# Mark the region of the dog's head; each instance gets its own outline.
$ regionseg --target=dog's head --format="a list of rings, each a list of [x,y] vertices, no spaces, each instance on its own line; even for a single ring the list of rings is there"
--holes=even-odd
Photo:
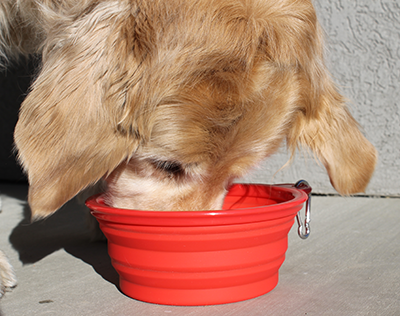
[[[160,210],[191,210],[219,208],[229,184],[278,149],[285,138],[293,153],[298,145],[309,146],[325,165],[335,188],[341,193],[348,194],[364,190],[374,169],[376,158],[375,149],[362,135],[329,77],[323,62],[321,33],[311,1],[242,1],[238,0],[212,1],[175,1],[141,1],[106,1],[89,5],[79,15],[47,20],[47,38],[44,44],[42,69],[23,105],[15,132],[15,140],[21,162],[28,174],[30,183],[29,200],[34,216],[41,217],[52,213],[84,188],[104,177],[108,183],[108,203],[119,207]]]

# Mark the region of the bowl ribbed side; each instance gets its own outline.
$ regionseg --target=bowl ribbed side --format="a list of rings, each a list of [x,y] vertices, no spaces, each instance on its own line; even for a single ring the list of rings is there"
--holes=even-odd
[[[287,235],[294,221],[294,215],[273,220],[235,225],[200,227],[154,227],[129,225],[124,228],[120,225],[100,221],[100,226],[108,240],[109,253],[114,267],[120,276],[120,287],[125,294],[136,299],[153,303],[173,305],[201,305],[220,304],[244,300],[267,293],[277,285],[279,269],[284,260],[287,247]]]

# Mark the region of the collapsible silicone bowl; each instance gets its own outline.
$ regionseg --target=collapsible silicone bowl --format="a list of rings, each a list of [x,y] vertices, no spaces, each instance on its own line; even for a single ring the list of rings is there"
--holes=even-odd
[[[308,193],[312,190],[305,181],[298,190],[294,185],[260,185],[234,184],[225,198],[223,209],[219,211],[170,211],[166,212],[119,209],[106,206],[101,195],[97,195],[88,199],[86,203],[98,221],[108,241],[108,249],[113,265],[120,277],[120,290],[128,296],[146,302],[169,305],[213,305],[241,301],[262,295],[272,290],[278,284],[278,271],[284,261],[288,243],[288,233],[294,222],[294,218],[308,199]]]

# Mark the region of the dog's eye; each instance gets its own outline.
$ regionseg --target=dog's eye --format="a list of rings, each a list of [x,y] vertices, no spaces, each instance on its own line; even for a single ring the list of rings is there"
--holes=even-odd
[[[172,161],[157,161],[159,160],[151,162],[153,163],[153,164],[157,169],[162,171],[166,173],[171,176],[180,175],[184,173],[184,169],[182,165],[178,162]]]

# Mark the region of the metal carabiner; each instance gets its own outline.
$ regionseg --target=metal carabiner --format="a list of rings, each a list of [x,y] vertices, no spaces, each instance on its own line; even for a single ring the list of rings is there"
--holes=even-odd
[[[298,234],[301,239],[305,239],[309,237],[310,233],[311,210],[311,190],[302,190],[308,194],[308,198],[306,202],[305,219],[303,224],[301,217],[300,210],[297,214],[296,217],[298,225]],[[308,182],[304,180],[300,180],[293,186],[298,189],[306,188],[310,188]]]

